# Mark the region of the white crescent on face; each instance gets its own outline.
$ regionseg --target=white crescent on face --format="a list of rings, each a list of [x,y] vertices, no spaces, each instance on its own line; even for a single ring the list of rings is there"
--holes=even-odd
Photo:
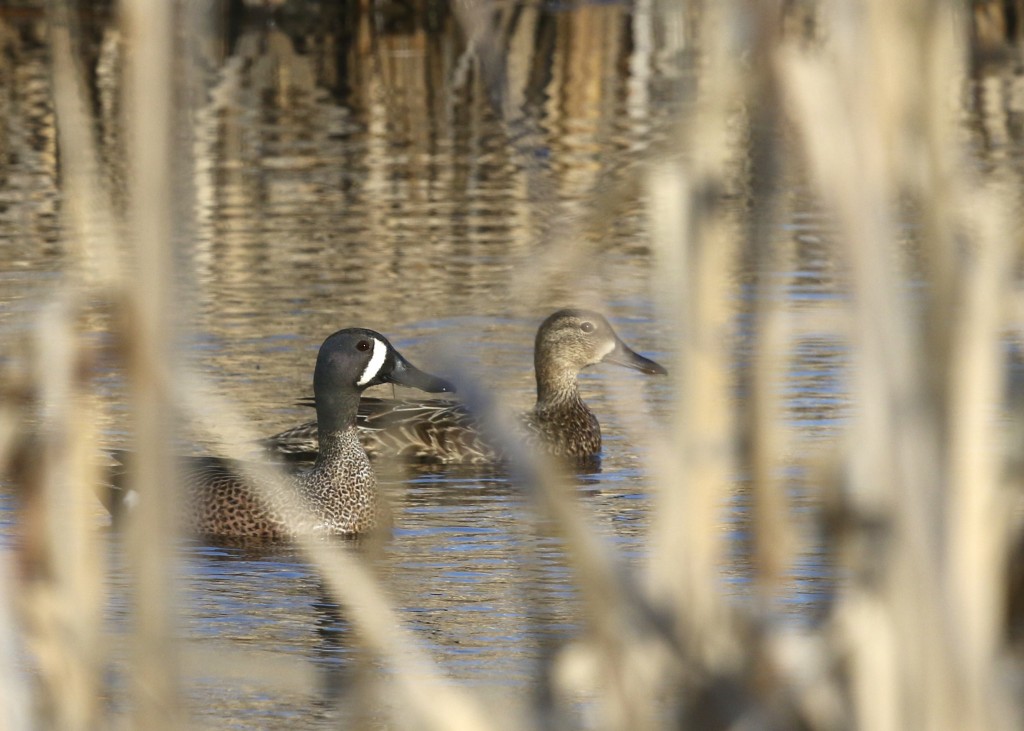
[[[371,338],[372,350],[370,359],[367,365],[356,384],[357,386],[361,386],[365,385],[374,379],[378,374],[386,358],[387,352],[387,346],[382,342],[375,338]]]

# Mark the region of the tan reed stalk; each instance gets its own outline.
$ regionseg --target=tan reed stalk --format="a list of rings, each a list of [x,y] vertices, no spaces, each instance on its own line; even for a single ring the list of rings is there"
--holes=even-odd
[[[108,189],[101,174],[95,138],[95,120],[90,111],[81,62],[80,32],[70,3],[63,0],[50,0],[48,4],[54,105],[62,169],[62,228],[66,245],[74,255],[70,259],[69,281],[76,287],[91,287],[98,293],[104,286],[118,286],[125,275],[120,254],[120,237]]]
[[[780,139],[782,121],[773,56],[780,42],[781,2],[759,3],[753,12],[754,33],[751,54],[753,72],[747,78],[748,117],[753,206],[747,228],[744,255],[753,277],[749,358],[738,366],[748,404],[739,408],[736,439],[741,450],[746,450],[741,461],[750,471],[751,498],[752,576],[761,606],[762,619],[769,619],[784,588],[783,583],[787,567],[793,557],[794,527],[780,471],[788,449],[786,418],[783,406],[783,378],[787,349],[793,344],[782,277],[770,276],[781,269],[783,260],[774,239],[784,182],[784,153]]]
[[[1010,531],[1015,520],[1016,495],[1007,493],[1003,472],[1006,460],[1013,457],[1003,454],[1002,426],[993,417],[1005,389],[1002,338],[1006,328],[1005,305],[1011,293],[1013,239],[1005,233],[1019,229],[1019,216],[1009,216],[1012,205],[1000,188],[982,186],[974,196],[958,190],[965,209],[964,219],[975,243],[975,260],[964,274],[960,315],[952,325],[950,377],[948,394],[951,430],[949,455],[950,491],[948,517],[949,553],[949,593],[958,625],[956,650],[963,674],[963,692],[970,710],[968,718],[984,721],[992,728],[1019,728],[1023,720],[1020,704],[1013,704],[1004,676],[1004,578],[1010,556]]]
[[[176,307],[172,217],[173,195],[172,143],[173,100],[177,87],[173,73],[176,19],[173,3],[128,0],[121,6],[123,34],[130,53],[126,82],[125,123],[129,145],[130,237],[136,270],[128,289],[129,317],[124,321],[128,377],[136,427],[133,470],[130,485],[139,494],[138,507],[129,523],[127,537],[134,578],[131,692],[132,702],[131,717],[136,728],[171,729],[183,726],[180,695],[177,647],[175,640],[174,548],[177,531],[177,483],[171,454],[173,405],[166,382],[175,378],[175,348],[177,335],[172,315]]]
[[[657,458],[657,491],[654,497],[648,581],[657,600],[670,612],[689,659],[704,672],[720,672],[735,667],[739,659],[718,582],[725,554],[725,534],[720,528],[720,517],[734,471],[734,431],[729,361],[732,346],[733,290],[729,284],[737,253],[736,242],[718,200],[728,176],[731,138],[729,122],[743,88],[727,33],[737,8],[727,3],[705,7],[701,20],[702,78],[692,122],[681,129],[680,147],[686,151],[689,164],[656,166],[651,178],[653,229],[657,259],[667,278],[659,287],[669,305],[669,320],[679,322],[675,381],[679,390],[669,440]]]
[[[0,728],[22,731],[32,728],[31,700],[33,695],[23,667],[25,633],[19,631],[23,623],[19,621],[17,596],[20,592],[16,556],[6,552],[0,556],[0,715]],[[26,405],[31,399],[31,385],[26,362],[12,359],[0,372],[0,468],[7,479],[6,471],[17,459],[17,453],[23,444]]]
[[[104,227],[110,222],[101,191],[95,184],[96,159],[84,110],[81,79],[75,67],[75,29],[66,5],[52,2],[50,31],[54,100],[63,155],[65,195],[62,211],[70,262],[58,294],[38,315],[33,337],[19,354],[31,382],[15,400],[20,403],[18,447],[9,457],[19,483],[23,517],[19,539],[20,577],[19,596],[24,640],[36,671],[33,704],[37,723],[69,729],[98,727],[105,715],[101,692],[105,655],[101,636],[103,591],[99,537],[96,533],[95,497],[98,405],[91,395],[88,379],[92,356],[82,336],[86,297],[110,270],[111,251]],[[31,435],[28,404],[35,398],[40,409],[38,433]],[[15,707],[29,699],[11,700]]]
[[[33,350],[43,418],[40,441],[31,447],[39,466],[32,471],[40,480],[28,489],[39,490],[44,521],[43,548],[27,582],[29,609],[41,682],[40,707],[45,723],[68,729],[94,729],[104,714],[100,692],[103,677],[102,610],[104,596],[101,569],[100,537],[96,531],[95,499],[92,492],[97,476],[95,453],[98,442],[96,405],[84,388],[89,384],[82,377],[88,351],[83,345],[73,301],[59,299],[45,309],[40,319]]]
[[[14,596],[16,583],[13,575],[14,570],[7,554],[0,559],[0,587],[3,591],[4,598],[0,603],[0,727],[12,731],[26,731],[36,727],[32,722],[33,717],[30,707],[31,691],[21,665],[21,639],[17,636],[18,618],[13,611],[10,598]]]

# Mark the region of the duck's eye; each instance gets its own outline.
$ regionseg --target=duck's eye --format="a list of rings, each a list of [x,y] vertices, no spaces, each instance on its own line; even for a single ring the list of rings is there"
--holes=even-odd
[[[581,331],[588,334],[594,332],[595,328],[594,324],[588,321],[585,321],[580,324]]]
[[[367,340],[360,340],[356,346],[357,350],[362,351],[368,351],[371,347],[371,343]]]

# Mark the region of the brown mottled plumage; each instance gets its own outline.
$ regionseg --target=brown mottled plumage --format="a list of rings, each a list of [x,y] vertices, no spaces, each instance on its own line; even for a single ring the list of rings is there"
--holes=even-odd
[[[535,407],[521,416],[524,439],[546,452],[579,463],[595,461],[600,458],[601,434],[599,422],[580,397],[577,378],[583,368],[601,362],[612,362],[650,374],[666,374],[662,366],[634,352],[620,340],[605,318],[596,312],[565,308],[554,313],[541,324],[536,337],[534,358],[537,383],[537,401]],[[482,436],[478,421],[462,405],[443,400],[406,401],[365,398],[360,404],[357,417],[360,438],[370,456],[399,457],[417,461],[444,463],[487,463],[500,460],[501,456]],[[263,440],[263,447],[279,455],[293,459],[307,459],[316,455],[318,447],[315,425],[312,421]]]
[[[292,496],[302,509],[280,513],[259,497],[234,461],[213,457],[185,458],[182,470],[187,489],[185,523],[195,534],[236,538],[278,539],[298,532],[353,535],[369,532],[378,522],[381,512],[374,471],[359,440],[355,420],[360,394],[367,387],[383,383],[398,383],[434,392],[454,390],[450,384],[416,369],[377,332],[355,328],[339,331],[326,339],[319,352],[314,377],[319,453],[312,467],[288,477],[285,484],[276,488],[295,490]]]
[[[296,532],[353,535],[367,533],[378,524],[381,512],[374,472],[353,426],[343,432],[331,435],[322,441],[328,447],[321,450],[321,457],[312,468],[287,477],[285,481],[304,509],[284,514],[275,512],[257,496],[234,462],[213,457],[189,459],[184,468],[184,479],[189,488],[185,525],[192,532],[199,535],[271,539],[284,538]]]

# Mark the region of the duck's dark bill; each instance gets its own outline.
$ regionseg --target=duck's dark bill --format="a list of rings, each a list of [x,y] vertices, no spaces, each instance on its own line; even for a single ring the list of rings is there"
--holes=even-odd
[[[633,351],[621,341],[617,341],[615,348],[602,360],[637,370],[647,374],[667,375],[667,370],[656,362]]]
[[[419,389],[429,393],[450,392],[455,392],[457,388],[450,382],[421,371],[406,360],[400,354],[396,353],[396,363],[387,380],[397,384]]]

